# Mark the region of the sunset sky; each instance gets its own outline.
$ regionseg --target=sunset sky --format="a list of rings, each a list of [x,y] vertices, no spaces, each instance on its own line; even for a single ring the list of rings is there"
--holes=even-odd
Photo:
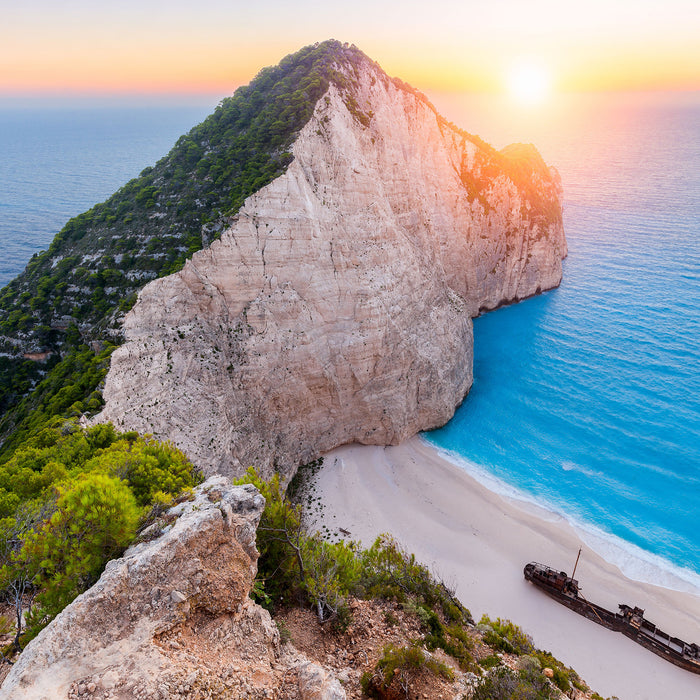
[[[3,0],[0,27],[0,95],[100,93],[185,93],[225,95],[254,76],[259,69],[308,44],[332,38],[356,44],[389,72],[423,89],[502,91],[516,63],[531,60],[542,66],[555,90],[612,90],[667,89],[700,90],[700,4],[695,0],[558,0],[490,0],[486,2],[435,0],[352,0],[344,3],[318,0],[275,0],[242,2],[238,0],[122,0],[110,3],[99,0]]]

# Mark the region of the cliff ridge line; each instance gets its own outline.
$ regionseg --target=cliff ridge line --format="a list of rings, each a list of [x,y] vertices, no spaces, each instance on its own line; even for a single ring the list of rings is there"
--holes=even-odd
[[[179,273],[148,283],[124,322],[125,344],[114,352],[104,391],[105,408],[97,419],[171,440],[207,473],[238,475],[252,463],[265,476],[276,470],[290,478],[297,466],[342,443],[395,444],[417,432],[445,424],[471,387],[473,346],[471,316],[559,285],[566,246],[561,220],[561,183],[536,153],[499,153],[444,121],[425,99],[395,82],[368,59],[360,65],[338,65],[347,75],[346,87],[332,83],[291,148],[293,159],[284,174],[248,198],[219,241],[194,255]]]

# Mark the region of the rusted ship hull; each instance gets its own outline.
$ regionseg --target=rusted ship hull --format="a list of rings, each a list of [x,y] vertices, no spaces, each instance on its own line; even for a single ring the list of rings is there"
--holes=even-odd
[[[669,635],[644,618],[642,609],[620,604],[620,612],[615,613],[597,604],[589,602],[581,595],[577,581],[567,576],[565,572],[559,572],[536,562],[531,562],[524,567],[525,578],[551,597],[577,613],[611,630],[619,632],[661,657],[677,666],[700,675],[700,647]]]

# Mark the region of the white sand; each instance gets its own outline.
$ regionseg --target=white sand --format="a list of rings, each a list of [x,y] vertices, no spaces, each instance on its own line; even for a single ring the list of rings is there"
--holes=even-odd
[[[585,597],[615,611],[620,601],[645,608],[646,617],[670,634],[700,643],[700,596],[632,581],[586,546],[566,520],[511,501],[491,492],[425,442],[416,437],[397,447],[343,446],[328,454],[316,480],[316,493],[325,505],[323,521],[330,529],[343,528],[367,545],[381,532],[390,533],[452,587],[477,621],[483,613],[512,619],[531,635],[538,647],[547,650],[572,667],[602,696],[617,696],[622,700],[700,700],[700,676],[676,667],[619,634],[588,621],[548,597],[523,579],[522,568],[531,559],[571,573],[579,545],[584,549],[576,574]]]

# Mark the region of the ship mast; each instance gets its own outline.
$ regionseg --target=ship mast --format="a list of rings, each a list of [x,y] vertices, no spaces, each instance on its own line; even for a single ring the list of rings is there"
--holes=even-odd
[[[580,547],[579,549],[576,561],[571,577],[573,579],[575,576],[576,568],[577,568],[582,549]]]

